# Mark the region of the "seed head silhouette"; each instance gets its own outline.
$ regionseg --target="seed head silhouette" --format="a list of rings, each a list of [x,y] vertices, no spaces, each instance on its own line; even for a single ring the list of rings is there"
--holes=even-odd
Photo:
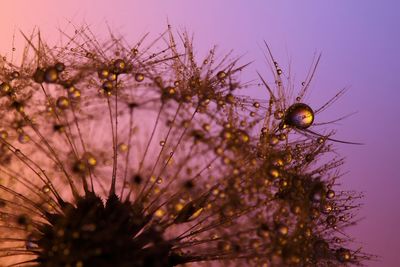
[[[313,109],[314,104],[301,102],[316,69],[310,72],[296,99],[292,99],[284,78],[285,74],[269,52],[274,79],[271,86],[260,76],[260,83],[269,93],[268,99],[256,100],[238,93],[246,84],[241,84],[239,76],[247,64],[240,65],[239,59],[218,55],[213,47],[202,61],[195,58],[192,38],[186,33],[179,34],[179,43],[170,28],[156,40],[148,42],[145,37],[133,46],[114,34],[102,42],[85,25],[71,34],[61,32],[68,40],[61,45],[51,47],[36,29],[30,36],[22,33],[27,44],[23,51],[21,65],[5,58],[1,58],[0,137],[0,229],[0,263],[6,266],[80,267],[183,266],[330,266],[360,264],[370,256],[348,244],[352,240],[342,230],[353,223],[360,195],[353,192],[343,191],[337,186],[342,159],[325,160],[336,140],[313,129],[318,125],[318,113],[332,103],[342,92],[318,109]]]

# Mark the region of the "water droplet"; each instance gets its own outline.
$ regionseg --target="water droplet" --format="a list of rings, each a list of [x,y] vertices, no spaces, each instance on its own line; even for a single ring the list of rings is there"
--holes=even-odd
[[[249,142],[250,138],[248,134],[246,133],[248,132],[242,131],[239,132],[240,140],[245,143]]]
[[[81,97],[81,93],[80,90],[76,89],[72,92],[69,92],[68,95],[71,99],[77,100]]]
[[[17,71],[13,71],[11,74],[11,78],[14,79],[18,78],[20,75],[21,74]]]
[[[326,214],[327,214],[333,211],[333,207],[331,203],[326,203],[324,206],[323,204],[322,211],[323,212]]]
[[[29,142],[30,138],[27,134],[23,133],[21,133],[20,135],[19,133],[18,140],[21,144],[25,144]]]
[[[276,168],[272,167],[269,171],[269,176],[274,179],[278,178],[280,175],[279,170]]]
[[[117,74],[120,73],[124,72],[125,68],[126,68],[126,64],[124,60],[122,59],[118,59],[114,61],[114,65],[115,71]]]
[[[234,96],[233,95],[229,93],[229,95],[228,93],[225,97],[226,102],[230,104],[235,104],[236,100]]]
[[[99,69],[98,75],[100,79],[105,79],[107,78],[109,74],[109,70],[107,69],[101,69],[100,71]]]
[[[6,94],[10,92],[11,91],[11,87],[9,83],[5,82],[2,82],[4,83],[1,83],[0,88],[0,90],[2,94]]]
[[[342,248],[341,248],[336,251],[336,258],[341,262],[347,262],[351,260],[351,253],[348,249]]]
[[[143,74],[141,73],[136,73],[135,76],[135,80],[138,82],[142,82],[144,79],[145,78]]]
[[[335,192],[332,190],[328,190],[327,194],[327,198],[329,199],[333,199],[335,196]]]
[[[58,72],[56,68],[54,67],[50,67],[46,69],[44,73],[44,81],[47,83],[55,83],[58,79]]]
[[[59,62],[55,64],[55,69],[59,72],[61,72],[65,70],[65,65],[63,63]]]
[[[227,252],[231,250],[232,248],[231,244],[229,242],[225,241],[221,241],[217,243],[219,244],[217,245],[219,250]]]
[[[47,193],[51,192],[50,191],[50,187],[46,185],[42,187],[42,192]]]
[[[117,79],[117,75],[114,73],[109,73],[108,77],[107,75],[107,80],[110,81],[115,81]]]
[[[210,124],[206,123],[205,122],[202,126],[203,130],[208,131],[206,132],[210,131],[211,128]]]
[[[337,218],[333,215],[329,215],[328,217],[327,215],[326,221],[329,226],[334,226],[336,223],[337,222]]]
[[[161,209],[159,209],[153,214],[157,217],[160,218],[164,216],[165,215],[165,211]]]
[[[95,157],[89,153],[86,156],[85,154],[86,160],[88,164],[89,165],[93,167],[97,165],[97,161]]]
[[[260,237],[265,238],[269,238],[270,234],[270,232],[269,228],[267,224],[263,223],[263,225],[262,223],[257,231],[257,235]]]
[[[285,115],[285,123],[293,127],[301,129],[305,129],[311,126],[314,120],[314,113],[312,109],[307,105],[303,103],[296,103],[289,107]]]
[[[223,80],[221,79],[225,79],[227,75],[226,74],[224,71],[219,71],[217,74],[218,79]]]
[[[278,226],[277,229],[278,233],[281,235],[287,235],[289,231],[288,227],[285,225],[282,224]]]
[[[279,143],[279,139],[278,137],[274,135],[275,136],[271,136],[269,142],[271,146],[273,146]]]
[[[118,148],[120,152],[124,152],[128,151],[128,147],[129,148],[127,144],[123,143],[120,143],[118,146]]]
[[[274,118],[278,120],[281,120],[282,119],[284,115],[283,111],[279,110],[276,110],[274,113]]]
[[[105,81],[102,85],[103,90],[107,93],[110,93],[113,88],[113,83],[110,81]]]
[[[70,103],[70,102],[68,98],[63,96],[62,96],[58,98],[56,102],[57,107],[63,110],[67,109],[68,107],[69,109]]]

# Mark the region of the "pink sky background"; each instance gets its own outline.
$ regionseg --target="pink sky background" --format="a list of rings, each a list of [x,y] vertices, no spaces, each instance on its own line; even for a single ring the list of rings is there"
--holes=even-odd
[[[31,0],[1,0],[0,5],[0,52],[9,54],[12,47],[12,37],[15,29],[18,43],[19,29],[28,33],[35,26],[39,26],[44,36],[58,37],[57,28],[65,26],[70,19],[77,25],[86,21],[96,33],[107,34],[105,20],[113,28],[124,34],[128,40],[134,41],[149,31],[154,38],[166,29],[167,19],[176,30],[186,29],[195,34],[195,43],[200,51],[204,51],[217,43],[221,53],[234,49],[236,55],[244,55],[243,62],[255,60],[244,76],[244,80],[256,78],[255,71],[267,74],[268,70],[263,59],[263,40],[267,41],[282,66],[290,65],[299,85],[310,66],[314,53],[322,52],[322,59],[307,102],[318,107],[345,86],[351,87],[347,94],[316,120],[333,119],[355,111],[359,113],[335,125],[330,125],[338,130],[337,139],[364,142],[363,146],[336,144],[337,151],[347,158],[342,170],[348,172],[342,181],[344,187],[364,192],[366,196],[363,201],[365,205],[360,214],[363,220],[350,231],[365,250],[381,256],[380,262],[368,262],[366,266],[400,267],[400,174],[400,124],[398,103],[400,98],[400,1],[341,0],[323,1],[210,0],[193,1],[189,0],[152,0],[134,1],[72,0],[67,1]],[[251,93],[261,98],[265,96],[265,91],[255,88]]]

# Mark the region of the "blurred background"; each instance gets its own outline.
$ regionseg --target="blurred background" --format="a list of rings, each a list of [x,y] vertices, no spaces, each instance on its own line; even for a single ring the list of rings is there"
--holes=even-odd
[[[14,34],[17,55],[23,43],[19,30],[30,33],[35,26],[40,27],[43,38],[58,40],[60,35],[57,28],[66,28],[70,20],[76,25],[87,23],[96,35],[108,34],[107,24],[131,42],[138,41],[141,36],[149,31],[151,38],[159,36],[167,27],[167,21],[177,31],[187,30],[194,34],[195,44],[201,56],[216,43],[221,55],[233,49],[235,55],[243,56],[242,62],[255,61],[243,74],[243,81],[250,81],[256,78],[256,70],[268,77],[269,69],[264,58],[266,40],[284,71],[290,66],[298,89],[316,54],[322,53],[322,59],[305,102],[318,108],[345,86],[350,88],[344,97],[315,119],[320,122],[336,118],[354,112],[358,112],[349,118],[327,127],[337,129],[336,139],[363,142],[362,146],[339,144],[334,145],[339,154],[346,157],[346,163],[341,170],[346,173],[342,180],[343,187],[364,192],[363,207],[359,215],[362,220],[348,232],[356,238],[356,246],[364,247],[365,251],[381,256],[378,261],[368,262],[366,266],[400,267],[400,209],[399,205],[400,197],[400,121],[399,116],[400,80],[400,24],[399,14],[400,2],[392,1],[339,0],[333,1],[293,1],[285,0],[277,1],[255,0],[250,1],[226,0],[179,1],[175,0],[125,0],[75,0],[63,1],[41,0],[0,1],[0,54],[11,56],[12,42]],[[248,93],[259,98],[266,98],[266,91],[255,86],[248,89]]]

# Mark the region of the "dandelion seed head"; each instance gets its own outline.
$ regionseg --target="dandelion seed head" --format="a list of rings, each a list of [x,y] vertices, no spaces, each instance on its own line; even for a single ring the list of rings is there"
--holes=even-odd
[[[0,111],[3,119],[0,124],[0,172],[3,178],[0,182],[0,262],[6,264],[46,266],[173,266],[181,264],[234,264],[242,266],[322,266],[346,263],[357,264],[370,256],[360,251],[348,248],[351,238],[341,235],[342,229],[352,224],[360,195],[340,190],[335,181],[341,176],[337,170],[343,161],[334,159],[320,164],[319,158],[332,152],[330,135],[308,134],[315,125],[314,117],[318,112],[302,102],[303,91],[299,93],[298,103],[293,104],[282,78],[286,74],[272,57],[275,81],[274,88],[261,78],[263,85],[270,91],[269,99],[254,99],[238,94],[244,86],[238,76],[246,65],[240,65],[239,59],[228,56],[218,57],[214,47],[202,60],[195,57],[192,39],[187,33],[180,34],[177,42],[171,28],[154,41],[141,40],[133,46],[114,33],[104,40],[98,39],[86,25],[72,33],[60,32],[69,40],[55,47],[47,44],[37,31],[26,37],[27,47],[21,63],[8,62],[0,71]]]

